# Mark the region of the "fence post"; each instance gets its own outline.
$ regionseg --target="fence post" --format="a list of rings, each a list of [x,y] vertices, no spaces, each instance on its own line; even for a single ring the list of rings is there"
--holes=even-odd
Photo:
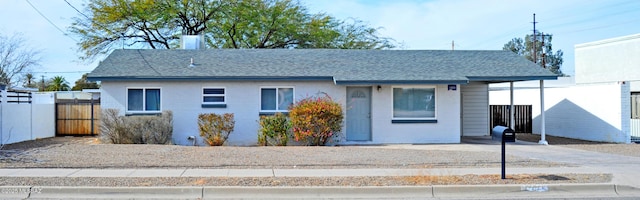
[[[93,136],[95,135],[94,126],[94,120],[95,122],[94,113],[94,100],[92,96],[90,103],[91,105],[91,118],[90,116],[91,122],[90,121],[91,129],[91,135]]]
[[[3,118],[3,108],[6,103],[7,99],[7,90],[6,92],[7,85],[2,83],[0,83],[0,145],[4,145],[3,126],[4,121]]]

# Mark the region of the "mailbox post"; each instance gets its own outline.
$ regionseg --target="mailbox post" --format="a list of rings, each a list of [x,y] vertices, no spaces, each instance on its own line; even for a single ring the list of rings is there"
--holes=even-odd
[[[492,140],[497,141],[497,140],[501,141],[501,154],[502,152],[501,159],[501,177],[502,179],[506,179],[505,160],[505,143],[508,142],[515,142],[516,138],[516,136],[515,132],[511,129],[507,127],[503,126],[497,126],[492,129]]]

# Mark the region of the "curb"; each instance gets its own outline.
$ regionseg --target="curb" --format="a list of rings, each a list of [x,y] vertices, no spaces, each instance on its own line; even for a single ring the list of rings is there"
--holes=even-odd
[[[616,185],[610,184],[567,184],[559,185],[537,184],[533,184],[529,185],[472,185],[437,186],[433,186],[433,197],[473,197],[478,198],[479,196],[484,198],[497,197],[530,197],[533,193],[537,196],[583,196],[587,197],[598,196],[616,196],[620,195],[616,191]]]
[[[198,186],[174,187],[79,187],[45,186],[0,186],[0,198],[23,199],[35,198],[40,199],[64,199],[68,198],[99,199],[107,198],[112,199],[128,199],[132,198],[139,199],[210,199],[249,198],[269,199],[288,198],[422,198],[480,198],[550,196],[557,197],[567,196],[576,197],[614,197],[618,196],[625,197],[640,197],[640,188],[610,184],[577,184],[549,185],[539,184],[537,185],[466,185],[438,186],[398,186],[380,187],[376,186],[364,187],[341,187],[337,186],[325,187],[242,187],[238,186],[220,187],[202,187]]]
[[[631,187],[631,186],[620,185],[616,185],[615,188],[618,195],[623,196],[639,196],[640,198],[640,188]]]
[[[65,199],[70,198],[93,199],[97,198],[102,199],[106,198],[113,199],[132,199],[156,198],[169,199],[193,199],[202,198],[202,187],[66,187],[44,186],[33,186],[29,198],[42,199]]]

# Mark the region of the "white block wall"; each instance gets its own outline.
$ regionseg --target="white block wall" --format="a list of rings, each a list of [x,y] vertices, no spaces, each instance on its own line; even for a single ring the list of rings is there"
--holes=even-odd
[[[545,102],[546,134],[550,135],[596,141],[623,143],[630,143],[629,128],[630,110],[629,97],[629,83],[619,83],[615,82],[590,85],[581,85],[559,88],[545,88]],[[519,105],[532,105],[533,125],[533,133],[540,133],[540,94],[539,89],[515,89],[514,94],[514,104]],[[490,91],[490,105],[496,105],[500,104],[505,105],[509,105],[509,90]]]
[[[23,103],[19,104],[2,102],[0,109],[0,121],[1,125],[0,136],[0,144],[8,144],[37,139],[41,138],[54,137],[55,135],[55,110],[53,97],[53,93],[47,93],[43,94],[33,94],[32,99],[33,104]]]
[[[101,91],[101,109],[114,108],[118,109],[124,114],[126,103],[127,88],[142,87],[161,88],[161,109],[174,111],[174,143],[182,145],[189,145],[188,136],[196,136],[200,145],[203,144],[198,132],[197,123],[197,117],[199,113],[234,113],[236,122],[235,129],[228,141],[228,145],[255,145],[257,141],[257,135],[260,106],[260,87],[294,87],[294,101],[306,97],[316,95],[320,92],[325,92],[344,106],[346,102],[346,86],[338,86],[331,82],[170,82],[113,82],[103,81]],[[438,123],[422,124],[391,124],[392,108],[392,93],[391,86],[382,86],[380,91],[372,89],[372,141],[362,143],[460,143],[460,91],[447,91],[447,85],[437,86],[437,95],[436,93]],[[225,87],[227,108],[201,108],[203,87]],[[348,143],[342,136],[341,143]]]

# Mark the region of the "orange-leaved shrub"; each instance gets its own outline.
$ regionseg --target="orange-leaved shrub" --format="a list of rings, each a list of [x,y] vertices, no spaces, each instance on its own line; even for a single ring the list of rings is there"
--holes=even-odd
[[[295,140],[300,141],[307,144],[316,146],[325,145],[333,139],[341,130],[344,116],[341,105],[333,100],[330,96],[325,94],[324,96],[308,97],[297,102],[293,105],[290,108],[289,116],[291,121]]]
[[[220,115],[213,113],[206,113],[198,115],[198,124],[200,135],[210,146],[222,146],[226,141],[231,133],[234,129],[235,124],[234,115],[233,113],[227,113]]]

